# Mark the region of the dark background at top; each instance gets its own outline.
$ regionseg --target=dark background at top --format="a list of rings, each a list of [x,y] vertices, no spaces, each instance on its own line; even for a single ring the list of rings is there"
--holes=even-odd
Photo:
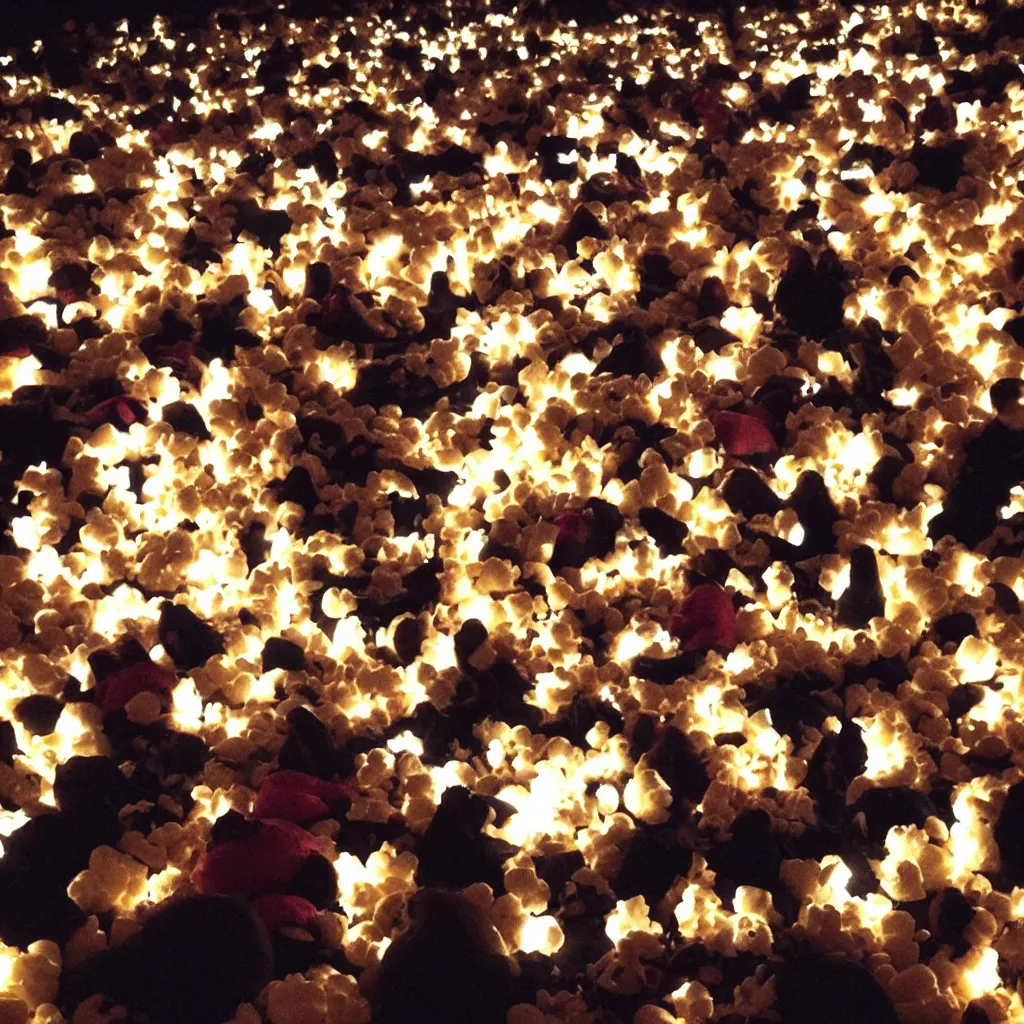
[[[89,0],[0,0],[0,53],[26,46],[38,38],[52,42],[58,51],[67,37],[62,25],[74,18],[79,32],[91,21],[105,34],[122,18],[128,17],[133,31],[145,33],[155,14],[169,15],[175,28],[205,24],[211,13],[223,8],[245,12],[277,8],[279,0]],[[718,13],[730,20],[733,31],[760,7],[786,11],[818,8],[820,0],[491,0],[492,7],[526,10],[525,21],[554,21],[574,19],[580,24],[614,22],[618,14],[668,7],[680,13]],[[1012,35],[1021,37],[1024,8],[1010,6],[1013,0],[963,0],[966,9],[984,11],[992,21],[1012,24]],[[287,14],[296,17],[351,13],[356,0],[287,0]],[[382,15],[407,13],[426,5],[419,0],[363,0],[365,6]],[[877,6],[886,0],[839,0],[839,6],[848,10],[856,3],[869,7]]]
[[[210,13],[224,7],[243,11],[277,6],[278,0],[238,0],[221,3],[216,0],[8,0],[0,6],[8,8],[0,14],[0,52],[28,44],[35,38],[51,39],[61,37],[63,23],[73,18],[80,29],[92,21],[102,29],[111,27],[125,16],[143,29],[156,13],[169,16],[173,23],[183,19],[204,22]],[[800,0],[768,0],[760,5],[750,0],[601,0],[527,0],[535,16],[543,15],[554,20],[575,18],[579,21],[601,17],[602,13],[614,20],[615,12],[636,12],[643,8],[669,6],[681,12],[726,12],[739,5],[797,9]],[[288,13],[298,17],[349,13],[354,5],[350,0],[290,0]],[[422,5],[415,0],[384,0],[368,5],[380,13],[410,11]]]

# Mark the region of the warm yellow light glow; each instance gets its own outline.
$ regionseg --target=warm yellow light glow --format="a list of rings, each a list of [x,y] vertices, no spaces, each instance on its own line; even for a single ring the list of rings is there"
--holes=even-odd
[[[250,816],[259,790],[297,747],[294,711],[308,708],[336,747],[356,750],[349,810],[304,824],[334,866],[341,896],[312,929],[367,980],[320,965],[272,984],[235,1021],[370,1021],[369,978],[395,938],[421,868],[413,852],[454,786],[489,800],[482,834],[504,843],[504,896],[479,883],[467,891],[495,926],[510,957],[558,954],[586,889],[606,899],[609,952],[586,968],[585,984],[623,995],[657,992],[634,1024],[779,1017],[770,974],[760,970],[723,995],[715,968],[666,982],[663,966],[681,945],[776,960],[798,942],[873,970],[907,1024],[953,1023],[973,1000],[995,1021],[1024,1021],[1024,1003],[1010,979],[1024,963],[1016,932],[1024,907],[997,841],[999,815],[1019,773],[1024,676],[1013,597],[1024,597],[1016,444],[1024,419],[1012,382],[1024,378],[1019,304],[1024,89],[1014,80],[984,97],[951,91],[949,68],[984,78],[1017,55],[992,43],[1002,24],[958,1],[935,10],[923,2],[902,8],[747,13],[729,31],[717,16],[622,10],[608,23],[526,25],[491,6],[468,24],[397,27],[376,12],[311,23],[296,16],[178,34],[171,18],[82,42],[83,84],[62,88],[0,56],[7,124],[0,220],[0,424],[0,454],[20,475],[0,498],[0,713],[18,748],[0,767],[0,837],[59,805],[58,768],[74,756],[114,757],[125,776],[145,775],[189,733],[212,751],[204,765],[122,812],[123,840],[97,849],[67,891],[92,921],[68,943],[67,957],[123,940],[159,902],[187,894],[216,820],[230,810]],[[741,884],[729,902],[708,863],[743,811],[763,810],[786,851],[823,823],[822,778],[849,812],[869,790],[951,791],[952,814],[892,827],[864,866],[831,854],[782,860],[796,924],[776,913],[771,892]],[[55,1024],[52,943],[0,948],[0,1018]],[[698,851],[656,900],[620,899],[622,861],[654,832]],[[862,543],[875,550],[885,609],[860,628],[839,628],[835,601],[858,596],[849,553]],[[906,909],[953,886],[977,908],[962,956]],[[699,579],[724,586],[736,641],[693,647],[686,600]],[[166,692],[137,694],[112,711],[101,667],[147,654],[166,676]],[[597,1003],[589,987],[512,1008],[509,1024],[584,1024]],[[751,455],[719,425],[721,410],[769,420],[781,451]],[[336,852],[348,828],[389,834],[400,821],[407,834],[365,856]],[[36,694],[60,703],[55,727],[38,734],[20,702]],[[557,893],[543,869],[577,851],[583,864]],[[210,627],[168,629],[168,600]],[[75,120],[40,116],[44,96],[79,108]],[[784,105],[809,84],[807,103],[781,118],[765,93]],[[98,79],[126,82],[126,100],[93,91]],[[819,473],[826,494],[806,503],[808,471]],[[943,642],[965,615],[978,635]],[[431,724],[437,714],[462,721],[457,737]],[[921,50],[918,18],[935,34],[935,53]],[[122,713],[145,737],[124,748]],[[798,247],[818,269],[795,280]],[[852,897],[868,869],[879,891]],[[963,38],[982,40],[994,52],[964,53]],[[964,140],[967,156],[927,153]],[[280,49],[285,81],[267,82]],[[680,793],[679,766],[701,784]],[[810,680],[817,696],[788,702]]]

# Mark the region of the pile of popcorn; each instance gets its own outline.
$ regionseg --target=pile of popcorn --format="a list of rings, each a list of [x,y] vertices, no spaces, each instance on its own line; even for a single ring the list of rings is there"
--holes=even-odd
[[[111,37],[74,23],[48,42],[0,58],[0,865],[0,1024],[89,1024],[130,1018],[105,992],[71,1005],[61,977],[150,934],[165,907],[205,894],[242,899],[274,947],[275,977],[239,1005],[232,1024],[389,1024],[386,990],[421,891],[456,890],[490,940],[507,1024],[804,1021],[802,972],[817,964],[822,1000],[849,983],[885,1024],[1001,1024],[1024,1017],[1016,976],[1024,964],[1024,667],[1020,610],[1024,577],[1024,6],[1013,3],[742,10],[729,16],[567,3],[451,0],[406,10],[385,5],[318,19],[278,6],[120,24]],[[50,834],[69,838],[58,864],[45,860]]]

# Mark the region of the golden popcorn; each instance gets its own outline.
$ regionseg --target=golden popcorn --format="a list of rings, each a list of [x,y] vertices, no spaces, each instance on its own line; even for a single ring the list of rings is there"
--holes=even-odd
[[[246,994],[234,1022],[368,1024],[382,1008],[370,982],[412,926],[421,892],[460,890],[501,936],[480,1015],[522,1024],[589,1024],[608,1004],[638,1024],[800,1014],[791,980],[818,964],[815,1013],[828,1016],[828,970],[849,968],[879,1022],[1017,1021],[1024,836],[1019,615],[1024,561],[1024,244],[1020,170],[1024,93],[1017,6],[945,4],[697,14],[607,1],[384,5],[317,19],[284,8],[127,22],[0,56],[0,798],[0,1018],[19,1024],[124,1019],[95,998],[61,1006],[60,973],[138,934],[157,906],[225,890],[249,902],[279,943],[312,940],[310,966]]]

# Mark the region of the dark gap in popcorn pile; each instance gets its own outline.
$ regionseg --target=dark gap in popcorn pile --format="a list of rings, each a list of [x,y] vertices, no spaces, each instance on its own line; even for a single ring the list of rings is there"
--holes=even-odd
[[[0,59],[0,1024],[1007,1024],[1024,1020],[1024,263],[1024,5],[1000,2],[638,9],[624,2],[454,2],[315,11],[315,2],[66,25]]]

